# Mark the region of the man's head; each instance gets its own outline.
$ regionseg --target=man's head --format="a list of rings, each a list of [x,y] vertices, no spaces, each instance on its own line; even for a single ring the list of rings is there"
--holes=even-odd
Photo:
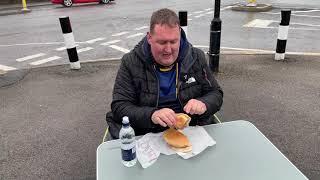
[[[150,31],[147,36],[148,42],[151,47],[151,51],[154,58],[157,63],[163,66],[169,66],[173,64],[177,59],[179,53],[180,41],[180,26],[179,19],[176,13],[171,10],[164,8],[166,9],[161,9],[153,13],[151,17],[150,24]]]

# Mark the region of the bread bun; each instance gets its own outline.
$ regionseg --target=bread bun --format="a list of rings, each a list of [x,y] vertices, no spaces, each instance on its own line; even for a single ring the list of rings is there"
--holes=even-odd
[[[176,123],[174,125],[175,128],[178,129],[182,129],[188,126],[191,119],[191,117],[186,114],[182,113],[177,113],[176,116]]]
[[[171,128],[169,129],[168,129],[164,132],[163,137],[164,139],[170,147],[176,151],[181,152],[190,152],[192,149],[192,147],[187,137],[181,132],[175,129]]]

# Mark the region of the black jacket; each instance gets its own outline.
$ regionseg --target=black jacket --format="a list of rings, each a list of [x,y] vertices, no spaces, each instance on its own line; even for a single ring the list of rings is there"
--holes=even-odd
[[[152,60],[145,52],[146,46],[149,46],[145,37],[132,51],[124,55],[115,81],[113,92],[113,100],[111,104],[112,114],[107,112],[107,121],[110,127],[110,133],[113,138],[118,138],[118,133],[123,116],[128,116],[132,127],[134,128],[136,135],[142,135],[151,132],[159,132],[165,130],[159,125],[155,125],[151,120],[151,115],[157,110],[159,93],[159,85],[154,64]],[[184,31],[181,37],[185,39],[186,46],[186,50],[184,50],[183,59],[180,60],[179,65],[178,98],[182,108],[191,99],[197,99],[206,104],[207,110],[202,116],[197,115],[191,116],[192,118],[190,125],[201,125],[210,124],[209,120],[212,115],[218,111],[222,105],[223,99],[223,93],[217,82],[213,76],[207,65],[204,52],[194,47],[186,41]]]

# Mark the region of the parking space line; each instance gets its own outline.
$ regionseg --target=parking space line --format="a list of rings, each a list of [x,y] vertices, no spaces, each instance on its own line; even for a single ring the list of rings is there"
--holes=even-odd
[[[193,12],[193,14],[199,14],[204,12],[202,11],[197,11]]]
[[[131,38],[144,35],[144,33],[138,33],[125,37],[127,38]]]
[[[206,14],[211,15],[209,14],[214,14],[214,11],[207,11],[209,12],[205,13]]]
[[[214,8],[209,8],[205,9],[205,11],[209,11],[213,9]]]
[[[36,58],[41,57],[47,55],[43,53],[38,53],[40,54],[36,54],[28,56],[21,58],[16,59],[17,62],[21,62]]]
[[[105,39],[106,38],[102,38],[100,37],[98,38],[86,41],[87,43],[92,44],[98,41],[101,41]]]
[[[126,53],[130,52],[130,50],[124,48],[114,45],[112,45],[108,46],[119,51]]]
[[[62,58],[58,56],[54,56],[52,57],[51,57],[37,61],[31,62],[30,65],[38,65],[46,63],[52,61]]]
[[[16,70],[17,68],[3,65],[0,64],[0,70],[5,71],[7,71]]]
[[[133,30],[140,30],[149,28],[149,26],[144,26],[136,28]]]
[[[76,51],[79,53],[87,51],[94,49],[95,48],[89,47],[85,47],[87,48],[83,48]]]
[[[195,16],[195,18],[199,18],[205,15],[206,14],[202,14]]]
[[[242,26],[245,27],[252,27],[265,28],[269,26],[272,22],[275,22],[272,20],[265,20],[259,19],[255,19],[246,24]]]
[[[316,18],[320,18],[320,16],[313,16],[309,15],[295,14],[291,14],[291,16],[303,17]],[[279,15],[280,13],[281,12],[276,13],[268,12],[260,12],[264,14],[275,15]]]
[[[58,51],[62,51],[67,49],[66,48],[65,45],[64,47],[61,47],[54,50]],[[75,47],[76,45],[76,47],[80,45],[76,44]]]
[[[126,31],[118,33],[111,35],[112,36],[119,36],[130,33]]]
[[[120,40],[111,40],[113,41],[109,41],[101,44],[99,45],[107,46],[111,44],[112,44],[122,41]]]

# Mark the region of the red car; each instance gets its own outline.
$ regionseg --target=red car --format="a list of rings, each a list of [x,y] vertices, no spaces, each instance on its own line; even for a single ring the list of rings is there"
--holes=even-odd
[[[111,1],[115,1],[113,0],[52,0],[50,1],[54,4],[61,4],[67,7],[71,7],[74,3],[86,3],[97,2],[105,4],[107,4]]]

